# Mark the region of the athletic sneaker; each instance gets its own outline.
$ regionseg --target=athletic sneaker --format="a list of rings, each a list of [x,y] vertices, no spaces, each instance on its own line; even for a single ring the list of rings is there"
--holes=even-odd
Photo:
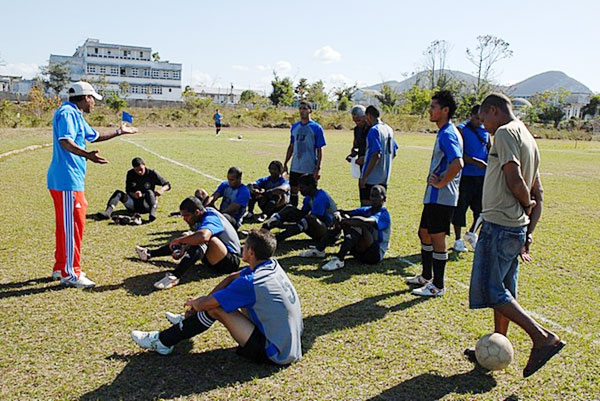
[[[464,240],[471,246],[473,250],[475,249],[478,239],[478,234],[470,231],[467,231],[464,236]]]
[[[98,212],[96,215],[97,219],[100,220],[106,220],[110,219],[110,215],[105,212]]]
[[[177,314],[169,312],[166,312],[166,318],[172,325],[178,324],[184,320],[185,316],[185,314],[181,313],[182,314]]]
[[[162,290],[169,289],[177,285],[180,281],[177,277],[170,273],[167,273],[163,278],[155,283],[154,282],[154,287],[157,289]]]
[[[334,256],[326,264],[322,266],[322,270],[328,271],[332,271],[340,269],[344,267],[345,265],[344,261],[340,260],[338,257]]]
[[[323,251],[319,251],[316,247],[312,246],[311,246],[308,250],[301,252],[299,256],[301,257],[305,257],[324,258],[327,254]]]
[[[147,349],[153,350],[162,355],[168,355],[173,351],[174,347],[168,347],[163,344],[162,343],[159,338],[159,332],[157,331],[146,332],[134,330],[130,334],[133,341],[142,348]]]
[[[412,290],[412,294],[421,296],[432,297],[443,296],[445,293],[445,288],[440,289],[436,287],[433,283],[429,283],[424,286],[420,288]]]
[[[277,215],[273,215],[263,223],[262,228],[264,228],[268,230],[272,228],[277,228],[275,227],[281,228],[282,224],[280,220],[275,216]]]
[[[74,281],[71,277],[61,278],[60,283],[60,284],[68,287],[83,288],[93,288],[96,284],[96,283],[92,281],[85,276],[85,274],[81,273],[79,278],[75,280]]]
[[[243,221],[246,222],[252,222],[252,221],[254,218],[254,214],[251,212],[247,212],[243,217]]]
[[[147,248],[139,247],[141,246],[136,246],[135,250],[140,260],[144,261],[148,261],[150,257],[150,254]]]
[[[62,279],[62,272],[59,270],[54,270],[52,273],[52,280],[53,280],[57,281]]]
[[[256,221],[259,223],[261,223],[267,220],[267,215],[263,213],[264,214],[261,214],[256,217]]]
[[[142,219],[141,215],[137,214],[132,218],[131,224],[136,225],[141,225],[142,223]]]
[[[408,277],[404,280],[408,284],[414,285],[418,285],[422,286],[432,282],[431,278],[428,280],[424,278],[420,273],[419,275]]]
[[[465,242],[461,239],[457,239],[454,243],[453,248],[455,251],[460,252],[467,252],[467,247],[466,249]]]

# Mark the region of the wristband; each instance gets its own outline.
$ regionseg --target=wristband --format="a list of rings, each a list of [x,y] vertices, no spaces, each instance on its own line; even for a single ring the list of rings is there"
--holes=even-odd
[[[122,134],[122,131],[119,127],[116,131],[116,135],[118,136]]]

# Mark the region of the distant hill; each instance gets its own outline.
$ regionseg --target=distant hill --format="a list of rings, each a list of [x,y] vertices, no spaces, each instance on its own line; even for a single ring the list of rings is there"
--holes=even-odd
[[[427,71],[422,71],[402,81],[389,81],[363,88],[363,89],[380,91],[383,85],[387,85],[397,92],[403,92],[408,90],[417,84],[422,87],[429,87],[430,83]],[[463,81],[467,87],[472,87],[477,83],[477,78],[470,74],[454,70],[444,70],[444,73],[448,75],[454,80]]]
[[[568,76],[564,73],[560,71],[548,71],[543,73],[537,74],[507,88],[507,94],[513,97],[528,97],[536,93],[541,93],[547,90],[557,90],[563,88],[572,93],[593,94],[593,92],[586,86],[580,82]]]

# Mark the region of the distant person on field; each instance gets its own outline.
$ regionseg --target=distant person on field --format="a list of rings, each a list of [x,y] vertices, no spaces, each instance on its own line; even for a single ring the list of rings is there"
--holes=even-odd
[[[126,209],[137,214],[149,213],[149,222],[156,220],[156,212],[158,204],[158,197],[171,189],[170,183],[161,176],[154,170],[147,168],[143,159],[139,157],[135,157],[131,162],[133,168],[127,171],[125,191],[116,190],[110,198],[105,211],[97,214],[102,219],[109,219],[119,202],[123,203]]]
[[[223,324],[233,338],[239,345],[236,351],[238,355],[256,362],[286,365],[300,360],[302,356],[301,339],[303,328],[302,315],[299,297],[290,279],[273,256],[277,245],[275,238],[266,230],[253,229],[249,233],[243,248],[243,259],[249,266],[235,273],[231,274],[217,285],[210,294],[187,300],[185,304],[188,309],[183,315],[167,313],[166,317],[173,325],[166,330],[145,332],[132,330],[131,335],[134,342],[143,348],[153,350],[163,355],[171,354],[176,344],[208,330],[217,320]]]
[[[300,121],[295,123],[291,129],[290,143],[288,147],[284,163],[284,173],[288,173],[288,163],[291,158],[291,166],[289,170],[289,180],[291,188],[290,204],[294,206],[298,206],[299,178],[304,174],[312,174],[317,182],[320,178],[320,174],[322,158],[322,149],[326,144],[322,127],[317,123],[311,120],[312,105],[306,101],[301,101],[299,107]]]
[[[168,289],[178,284],[184,273],[194,266],[197,261],[221,274],[235,272],[239,267],[241,252],[241,246],[236,231],[222,214],[212,207],[204,207],[199,199],[191,196],[185,199],[180,205],[180,212],[183,219],[189,225],[193,232],[184,235],[157,249],[150,249],[137,246],[136,252],[142,261],[147,261],[151,258],[165,256],[171,256],[176,260],[180,260],[179,264],[175,270],[166,274],[164,278],[155,283],[154,287],[160,290]]]
[[[285,206],[289,200],[290,189],[289,182],[282,176],[283,170],[283,166],[280,161],[274,160],[269,164],[268,168],[270,175],[265,177],[259,178],[255,182],[248,184],[251,197],[248,206],[248,212],[246,217],[250,219],[254,217],[254,207],[257,203],[263,213],[257,218],[260,223]]]
[[[474,249],[477,241],[477,235],[475,231],[475,226],[482,209],[481,202],[482,202],[483,184],[487,163],[489,149],[491,145],[489,132],[482,126],[479,116],[479,104],[471,108],[470,118],[467,122],[461,123],[457,127],[463,138],[464,150],[463,158],[465,163],[461,175],[458,204],[454,214],[452,223],[454,227],[455,239],[453,249],[458,252],[465,252],[467,249],[464,242],[461,238],[461,228],[466,226],[466,209],[471,208],[473,215],[473,222],[470,228],[465,234],[465,239]]]
[[[523,371],[523,377],[531,376],[566,345],[560,338],[533,319],[517,302],[517,281],[520,255],[524,261],[531,261],[529,249],[533,239],[533,232],[542,213],[543,193],[539,170],[540,156],[536,142],[523,123],[517,119],[513,113],[510,100],[502,94],[492,94],[485,99],[480,108],[480,116],[485,127],[495,139],[490,150],[483,191],[483,210],[481,214],[484,221],[475,252],[471,276],[469,301],[471,309],[484,308],[494,308],[494,331],[506,335],[509,323],[514,322],[527,332],[533,343],[528,362]],[[464,353],[472,359],[474,355],[474,349],[467,349]]]
[[[223,116],[220,114],[219,109],[216,109],[214,115],[213,114],[213,119],[215,124],[216,132],[216,136],[219,136],[220,134],[221,129],[222,125],[222,120]]]
[[[365,160],[361,172],[361,177],[359,181],[359,186],[361,193],[361,204],[368,205],[370,204],[369,200],[372,186],[380,185],[387,189],[391,173],[393,160],[396,155],[398,147],[391,127],[380,120],[380,112],[375,106],[369,105],[366,110],[366,117],[367,123],[370,127],[367,136],[367,143],[365,155]]]
[[[55,262],[51,278],[59,279],[62,285],[86,288],[92,287],[96,284],[84,275],[80,266],[81,246],[88,204],[84,192],[84,185],[87,160],[100,164],[105,164],[109,161],[98,155],[98,150],[86,151],[86,141],[98,142],[110,139],[123,134],[133,134],[137,132],[137,128],[124,125],[112,131],[99,133],[91,127],[84,118],[83,113],[91,113],[96,101],[103,99],[88,82],[80,81],[70,85],[68,92],[69,100],[64,102],[55,113],[53,119],[53,155],[47,174],[47,186],[53,199],[56,225],[55,230],[56,244],[54,256]]]
[[[352,118],[355,124],[353,131],[353,144],[349,154],[346,156],[346,160],[350,162],[352,158],[356,158],[355,163],[362,168],[364,164],[364,157],[366,152],[367,142],[367,134],[370,127],[366,120],[365,107],[361,105],[356,105],[351,110]],[[361,206],[368,204],[369,199],[362,199],[363,191],[361,191],[359,185],[359,194]]]
[[[462,137],[450,119],[456,110],[456,103],[451,92],[445,90],[436,92],[432,98],[429,109],[430,121],[436,123],[439,129],[435,142],[429,171],[424,199],[424,206],[419,227],[418,235],[421,243],[422,274],[405,279],[408,284],[423,286],[412,291],[413,294],[423,296],[441,296],[445,294],[444,281],[445,268],[448,257],[445,237],[450,234],[450,225],[454,211],[458,201],[458,194],[460,178],[460,172],[463,166],[463,148]]]

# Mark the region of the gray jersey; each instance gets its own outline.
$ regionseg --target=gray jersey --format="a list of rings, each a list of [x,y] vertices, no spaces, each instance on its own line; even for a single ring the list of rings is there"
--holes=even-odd
[[[239,241],[239,237],[235,229],[227,219],[217,210],[211,207],[207,207],[201,220],[194,225],[194,230],[197,231],[204,229],[211,231],[212,235],[217,237],[225,245],[229,252],[241,256],[241,246]]]

